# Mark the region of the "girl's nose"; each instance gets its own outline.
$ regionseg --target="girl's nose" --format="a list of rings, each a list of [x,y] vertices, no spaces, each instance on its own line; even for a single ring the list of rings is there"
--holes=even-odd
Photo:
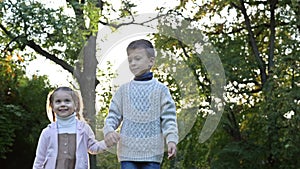
[[[61,102],[61,106],[66,106],[66,102]]]

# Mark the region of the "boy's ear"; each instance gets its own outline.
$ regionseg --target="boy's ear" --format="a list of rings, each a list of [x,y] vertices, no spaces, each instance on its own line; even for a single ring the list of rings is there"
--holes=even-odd
[[[155,57],[150,57],[150,65],[148,66],[152,67],[153,67],[153,66],[155,62]]]

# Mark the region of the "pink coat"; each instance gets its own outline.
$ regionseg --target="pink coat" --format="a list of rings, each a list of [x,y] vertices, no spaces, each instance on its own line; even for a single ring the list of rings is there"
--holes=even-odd
[[[97,141],[93,132],[89,125],[84,122],[80,121],[76,119],[77,123],[76,144],[77,144],[76,149],[76,160],[75,169],[89,169],[89,158],[88,153],[92,154],[96,154],[102,152],[107,149],[107,147],[104,141]],[[58,152],[58,136],[57,125],[55,121],[47,126],[42,132],[40,136],[37,148],[36,155],[33,166],[33,169],[55,169],[56,164],[56,160]]]

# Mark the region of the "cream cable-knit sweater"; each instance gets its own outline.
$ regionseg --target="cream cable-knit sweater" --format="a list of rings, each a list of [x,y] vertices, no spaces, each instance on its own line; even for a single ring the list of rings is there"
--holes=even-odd
[[[105,121],[104,131],[104,135],[117,129],[122,122],[120,134],[120,140],[118,144],[118,155],[119,161],[148,161],[161,163],[162,161],[164,150],[164,139],[166,139],[166,143],[171,142],[178,143],[178,132],[176,116],[176,108],[173,100],[167,87],[153,78],[152,80],[146,81],[137,81],[133,80],[121,86],[114,95],[109,108],[109,113]]]

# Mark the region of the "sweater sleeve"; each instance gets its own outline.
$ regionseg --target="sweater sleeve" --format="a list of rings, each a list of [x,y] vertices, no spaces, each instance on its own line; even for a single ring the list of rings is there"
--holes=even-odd
[[[103,130],[104,136],[109,133],[116,130],[119,126],[123,118],[122,113],[122,108],[121,104],[122,96],[121,92],[122,90],[122,85],[116,92],[113,97],[110,104],[109,111],[109,112],[105,120],[104,126]]]
[[[162,90],[161,101],[161,115],[162,131],[163,135],[166,139],[166,143],[173,142],[176,144],[178,143],[178,129],[177,125],[176,108],[174,100],[173,100],[168,88],[165,85]]]

